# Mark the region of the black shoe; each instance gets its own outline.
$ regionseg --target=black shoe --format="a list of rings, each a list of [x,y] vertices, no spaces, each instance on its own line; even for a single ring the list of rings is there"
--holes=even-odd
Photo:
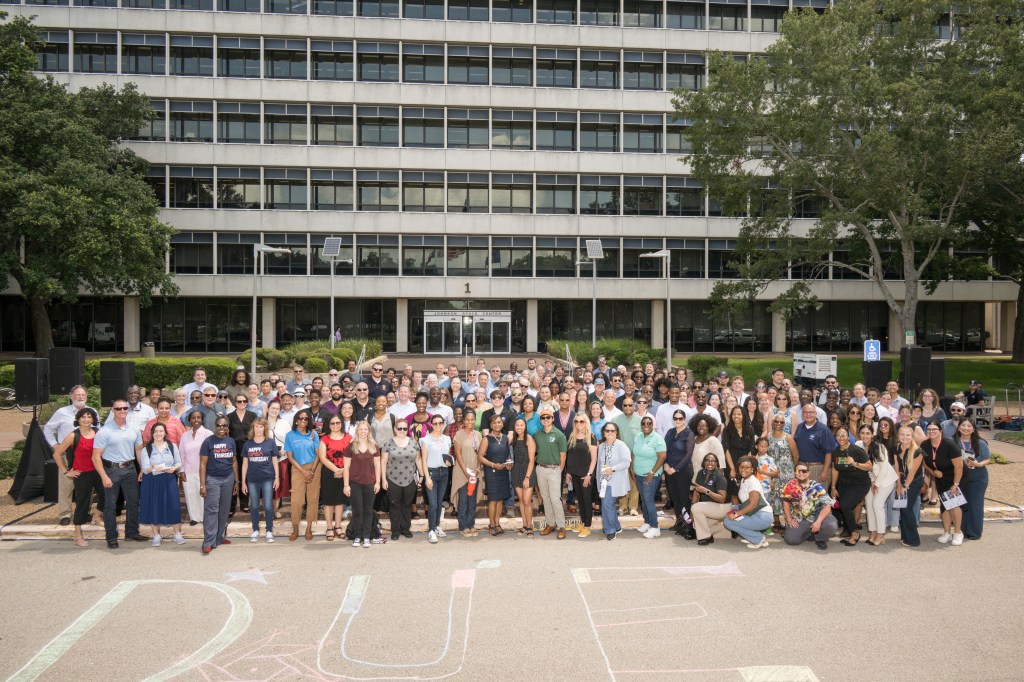
[[[69,517],[64,517],[59,520],[59,525],[62,526],[67,526],[71,524],[71,518]]]
[[[685,540],[691,541],[696,539],[696,533],[692,526],[687,526],[680,534]]]
[[[399,533],[392,533],[391,535],[391,539],[392,541],[396,541],[399,539],[400,535]]]
[[[191,526],[195,526],[199,523],[198,522],[194,520],[190,520],[189,525]]]
[[[739,537],[738,533],[735,532],[731,532],[731,535],[732,539],[736,539]]]
[[[610,534],[606,534],[606,539],[610,541],[615,539],[616,533],[608,533]]]
[[[828,548],[828,543],[825,541],[815,541],[815,543],[816,547],[820,550],[827,550]]]
[[[141,535],[136,535],[132,537],[127,537],[124,539],[139,542],[148,542],[151,538]]]
[[[119,544],[117,540],[108,540],[107,543],[108,548],[115,549],[119,547]]]
[[[405,530],[401,532],[402,537],[411,538],[414,536],[410,530]]]
[[[697,545],[704,546],[709,545],[714,543],[714,539],[713,537],[709,537],[707,538],[701,539],[697,541]]]

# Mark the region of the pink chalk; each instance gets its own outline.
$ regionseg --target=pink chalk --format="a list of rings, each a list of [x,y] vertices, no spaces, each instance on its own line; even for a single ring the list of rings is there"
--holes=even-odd
[[[453,589],[469,589],[474,586],[476,569],[462,569],[453,572],[452,575],[451,585]]]

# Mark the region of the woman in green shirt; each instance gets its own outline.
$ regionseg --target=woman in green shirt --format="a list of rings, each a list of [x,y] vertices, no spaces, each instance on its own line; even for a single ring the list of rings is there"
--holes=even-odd
[[[649,540],[660,536],[660,532],[655,504],[655,494],[661,484],[662,466],[666,457],[667,449],[665,441],[654,429],[654,419],[648,414],[641,419],[641,433],[637,434],[633,446],[633,472],[640,495],[644,524],[637,529]]]

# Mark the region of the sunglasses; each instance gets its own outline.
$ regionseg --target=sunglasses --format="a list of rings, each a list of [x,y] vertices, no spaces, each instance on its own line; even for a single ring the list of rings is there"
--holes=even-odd
[[[214,393],[204,393],[203,396],[206,397],[215,397],[218,395]]]
[[[649,404],[649,401],[645,400],[639,400],[638,399],[637,404]]]
[[[607,428],[602,430],[602,433],[617,433],[616,429],[612,428]]]
[[[300,416],[295,418],[295,421],[309,421],[309,418],[304,416]]]
[[[653,422],[651,421],[644,421],[640,424],[643,426],[653,426]]]
[[[129,408],[127,407],[115,407],[111,409],[114,411],[128,411]]]
[[[240,400],[236,400],[236,404],[244,404],[248,402],[247,400],[243,399],[238,399]]]
[[[673,417],[673,421],[685,421],[685,418],[683,417]]]
[[[805,474],[809,473],[809,470],[807,469],[797,469],[796,472],[798,474]]]
[[[632,407],[633,405],[633,403],[623,403],[623,407]]]
[[[541,422],[542,421],[548,421],[553,420],[553,417],[551,416],[544,416],[540,417]]]

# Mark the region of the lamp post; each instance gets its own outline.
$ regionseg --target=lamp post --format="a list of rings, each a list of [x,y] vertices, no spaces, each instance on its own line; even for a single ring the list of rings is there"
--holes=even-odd
[[[671,372],[672,366],[672,356],[673,350],[672,345],[673,339],[671,317],[671,304],[672,302],[670,290],[670,259],[671,253],[669,249],[663,249],[659,251],[639,254],[641,258],[664,258],[665,262],[666,296],[666,334],[667,338],[666,349],[667,370]]]
[[[603,258],[603,246],[600,240],[586,240],[587,260],[576,260],[576,266],[588,264],[592,264],[592,348],[596,348],[596,318],[597,314],[596,293],[596,267],[597,261]]]
[[[259,270],[260,256],[264,253],[277,253],[286,254],[291,253],[289,249],[272,247],[257,243],[253,245],[254,264],[253,277],[252,309],[251,332],[251,342],[250,375],[255,376],[256,358],[257,332],[257,285]]]

